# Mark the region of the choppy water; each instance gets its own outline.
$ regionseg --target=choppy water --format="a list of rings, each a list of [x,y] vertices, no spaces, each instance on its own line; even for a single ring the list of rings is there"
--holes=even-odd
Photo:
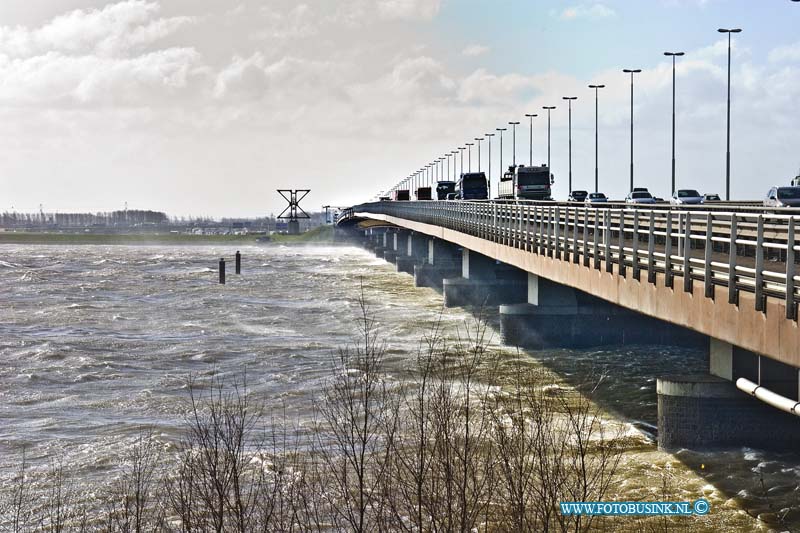
[[[143,428],[152,428],[166,440],[178,436],[183,422],[182,405],[188,375],[239,374],[246,368],[250,387],[295,421],[308,420],[336,349],[354,339],[358,296],[362,287],[388,342],[392,370],[401,373],[423,332],[442,317],[446,335],[453,338],[469,315],[463,310],[442,310],[441,296],[431,289],[414,288],[412,279],[362,250],[344,247],[243,247],[244,275],[229,274],[227,286],[216,284],[218,257],[232,257],[236,249],[222,247],[24,246],[0,246],[0,478],[16,467],[23,446],[35,467],[62,455],[69,470],[87,481],[106,477]],[[683,367],[700,370],[705,363],[699,353],[667,347],[641,346],[577,351],[562,350],[523,354],[554,370],[553,380],[579,381],[592,372],[607,370],[599,405],[615,414],[635,438],[623,461],[619,492],[629,499],[658,500],[666,478],[672,492],[688,500],[705,497],[713,504],[710,516],[679,525],[707,531],[768,529],[749,515],[799,508],[800,459],[748,449],[703,454],[684,452],[672,456],[656,451],[652,436],[656,415],[655,376]],[[492,347],[514,357],[514,350],[500,346],[495,338]],[[784,529],[795,529],[800,521],[795,517]]]

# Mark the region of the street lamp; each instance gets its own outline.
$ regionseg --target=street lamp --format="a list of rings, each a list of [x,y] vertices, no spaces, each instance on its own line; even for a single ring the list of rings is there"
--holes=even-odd
[[[568,192],[571,196],[572,188],[572,165],[571,124],[571,103],[578,98],[576,97],[568,97],[566,96],[561,99],[568,101],[569,113],[569,123],[569,163],[568,186]]]
[[[464,174],[463,169],[463,151],[467,148],[465,147],[459,147],[458,149],[460,152],[460,174],[462,175]]]
[[[533,140],[533,118],[539,116],[536,114],[526,114],[524,115],[530,119],[529,145],[529,150],[530,166],[533,166],[532,150]]]
[[[630,138],[630,151],[631,155],[630,168],[630,189],[632,192],[634,185],[634,132],[633,128],[634,110],[634,74],[641,72],[641,69],[623,69],[623,72],[631,74],[631,107]]]
[[[672,73],[672,162],[671,185],[671,191],[674,195],[676,188],[676,151],[675,144],[676,120],[675,103],[676,99],[675,95],[676,77],[676,57],[684,56],[684,52],[664,52],[664,56],[672,57],[672,62],[673,66]]]
[[[548,156],[547,158],[548,172],[552,172],[550,160],[550,133],[551,111],[557,108],[555,106],[543,106],[543,109],[547,110],[548,116],[548,148],[547,152]]]
[[[491,198],[491,138],[496,135],[493,133],[486,133],[485,136],[487,138],[488,146],[488,197]]]
[[[509,122],[508,124],[512,126],[512,148],[513,160],[512,165],[513,163],[514,168],[516,168],[516,160],[515,156],[516,142],[516,138],[515,134],[516,130],[516,126],[520,124],[520,122]]]
[[[595,136],[595,192],[599,192],[599,183],[598,160],[598,139],[599,107],[599,89],[605,88],[605,85],[600,84],[600,85],[593,84],[588,87],[595,90],[596,96],[596,113]]]
[[[453,181],[457,181],[456,174],[456,162],[455,155],[459,155],[459,150],[455,150],[451,151],[451,153],[454,157],[453,158]]]
[[[471,147],[475,144],[473,143],[465,143],[465,144],[468,148],[468,172],[471,172]]]
[[[502,181],[504,173],[503,158],[503,132],[507,131],[507,128],[496,128],[500,135],[500,166],[501,174],[500,178]]]
[[[731,33],[740,33],[742,30],[738,28],[734,29],[727,29],[719,28],[718,32],[728,34],[728,62],[727,85],[727,140],[726,163],[726,201],[730,201],[730,112],[731,102],[730,98],[731,88]]]
[[[481,172],[481,150],[482,142],[485,138],[475,138],[474,140],[478,142],[478,172]]]

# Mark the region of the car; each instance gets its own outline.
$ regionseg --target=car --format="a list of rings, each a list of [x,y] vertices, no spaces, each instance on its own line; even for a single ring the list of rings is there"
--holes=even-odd
[[[454,193],[448,193],[445,198],[445,200],[455,200],[456,198],[456,193],[452,192]]]
[[[704,203],[709,202],[720,202],[721,200],[720,196],[717,194],[712,193],[708,193],[703,195],[703,201]]]
[[[587,197],[588,192],[584,190],[575,190],[570,193],[568,200],[570,202],[584,202]]]
[[[635,190],[629,193],[625,199],[625,203],[632,204],[652,204],[657,203],[655,199],[650,193],[645,190]]]
[[[589,193],[585,200],[585,204],[607,203],[608,199],[604,193],[596,192],[594,193]]]
[[[670,200],[671,205],[697,205],[703,203],[704,198],[698,191],[691,189],[679,189],[674,192]]]
[[[769,191],[763,203],[767,207],[800,207],[800,186],[781,186],[779,187],[772,187]]]
[[[634,187],[632,190],[632,192],[649,192],[648,188],[644,187]]]
[[[447,199],[447,195],[451,193],[455,193],[456,181],[445,180],[447,181],[438,181],[436,188],[436,194],[437,200],[443,200]]]

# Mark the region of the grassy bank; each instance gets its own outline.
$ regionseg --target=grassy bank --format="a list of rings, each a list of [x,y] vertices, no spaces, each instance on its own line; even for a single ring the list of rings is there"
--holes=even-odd
[[[233,245],[256,244],[257,235],[202,235],[180,234],[106,234],[84,233],[77,234],[63,233],[0,232],[0,244],[80,245],[222,245],[229,244]],[[322,226],[300,235],[293,236],[287,235],[273,235],[271,243],[284,244],[298,243],[302,244],[325,243],[333,241],[333,226]]]
[[[275,235],[271,236],[273,242],[282,244],[299,243],[303,244],[322,243],[331,243],[334,239],[334,226],[320,226],[300,235]]]

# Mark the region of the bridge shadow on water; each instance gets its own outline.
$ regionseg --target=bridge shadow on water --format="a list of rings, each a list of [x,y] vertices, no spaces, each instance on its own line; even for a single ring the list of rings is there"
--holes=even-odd
[[[601,409],[630,424],[645,436],[649,444],[642,443],[642,452],[654,452],[657,445],[657,420],[658,410],[656,383],[657,377],[673,374],[706,373],[709,367],[708,354],[703,349],[658,344],[626,344],[586,348],[557,348],[537,350],[520,349],[571,386],[580,390],[596,386],[591,397]],[[760,517],[769,527],[779,531],[800,531],[800,452],[787,452],[740,447],[723,449],[695,450],[682,449],[672,452],[672,456],[721,492],[725,500],[732,499],[752,517]],[[496,337],[500,339],[500,313],[484,308],[471,308],[471,312],[482,316]],[[695,499],[704,495],[696,494]]]

